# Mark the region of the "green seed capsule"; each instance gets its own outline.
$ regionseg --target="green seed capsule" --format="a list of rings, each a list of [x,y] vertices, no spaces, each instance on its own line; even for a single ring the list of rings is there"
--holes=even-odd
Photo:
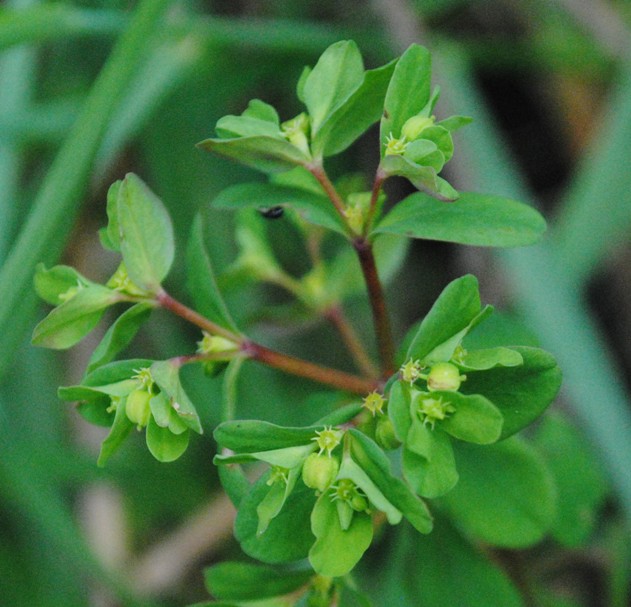
[[[337,458],[322,454],[312,453],[307,458],[304,463],[302,471],[302,478],[305,485],[321,492],[325,491],[331,484],[334,480],[339,470],[339,463]]]
[[[128,418],[132,423],[136,424],[138,428],[144,427],[148,424],[151,414],[149,402],[152,396],[151,392],[141,389],[134,390],[128,395],[125,406],[125,411]]]
[[[390,418],[386,415],[381,415],[377,421],[375,431],[375,439],[378,445],[387,450],[392,450],[398,448],[401,444],[395,434],[394,427]]]
[[[430,117],[417,115],[408,119],[402,127],[401,135],[409,141],[414,141],[421,135],[422,131],[434,124],[434,116]]]
[[[457,391],[462,383],[466,378],[466,376],[460,376],[460,370],[454,365],[447,362],[439,362],[432,366],[427,378],[427,382],[429,390],[436,390]]]

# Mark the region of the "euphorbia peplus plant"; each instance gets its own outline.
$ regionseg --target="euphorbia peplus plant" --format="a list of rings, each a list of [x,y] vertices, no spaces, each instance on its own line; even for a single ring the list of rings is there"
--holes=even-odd
[[[197,311],[174,299],[162,286],[176,251],[170,219],[161,201],[133,173],[111,186],[107,200],[108,226],[100,233],[103,246],[121,254],[121,265],[106,286],[93,283],[68,266],[38,270],[35,288],[55,309],[35,328],[33,343],[54,348],[69,348],[96,326],[105,309],[121,302],[132,305],[110,327],[91,358],[81,385],[59,389],[61,398],[79,402],[78,410],[88,420],[111,427],[98,460],[102,466],[134,429],[145,433],[148,448],[159,461],[171,461],[185,452],[191,431],[201,433],[202,423],[178,376],[182,365],[199,364],[210,374],[225,373],[225,419],[213,432],[221,451],[215,457],[225,489],[239,510],[234,531],[244,553],[266,564],[223,563],[207,570],[208,589],[222,604],[293,605],[326,606],[371,604],[350,574],[385,525],[409,524],[418,534],[430,534],[436,518],[448,557],[470,563],[474,577],[481,571],[505,605],[521,605],[516,589],[474,548],[476,541],[503,547],[527,546],[539,540],[554,524],[555,488],[540,456],[528,442],[513,435],[539,417],[559,391],[560,372],[552,356],[537,348],[488,343],[483,349],[469,346],[471,335],[482,335],[492,308],[481,304],[477,281],[469,274],[450,283],[396,353],[381,282],[401,267],[408,238],[440,240],[468,245],[506,247],[535,244],[544,232],[545,220],[533,209],[516,201],[484,194],[458,192],[438,174],[453,155],[452,132],[470,122],[458,116],[436,121],[437,88],[432,94],[430,54],[414,44],[397,61],[366,71],[355,43],[342,41],[327,48],[313,69],[305,68],[296,91],[306,110],[284,122],[272,106],[254,99],[240,116],[227,116],[217,121],[216,135],[198,146],[269,174],[269,181],[234,185],[216,196],[214,207],[237,210],[237,240],[242,252],[222,279],[269,282],[289,291],[305,313],[332,320],[354,359],[358,374],[325,367],[271,349],[250,339],[236,324],[222,298],[205,245],[206,226],[201,215],[194,225],[188,250],[189,283]],[[314,381],[341,395],[331,413],[315,422],[305,410],[305,426],[284,428],[264,420],[240,420],[235,395],[235,381],[247,359]],[[197,350],[163,361],[115,359],[156,307],[184,318],[201,330]],[[342,152],[378,120],[380,124],[379,161],[371,190],[364,191],[351,180],[331,182],[323,160]],[[286,272],[266,237],[265,222],[280,217],[303,233],[313,267],[299,278]],[[371,360],[343,313],[343,301],[359,289],[357,274],[363,274],[373,317],[380,362]],[[391,175],[407,178],[419,191],[391,205],[381,187]],[[267,468],[252,485],[242,470],[250,463]],[[431,536],[417,535],[413,542],[432,547]]]

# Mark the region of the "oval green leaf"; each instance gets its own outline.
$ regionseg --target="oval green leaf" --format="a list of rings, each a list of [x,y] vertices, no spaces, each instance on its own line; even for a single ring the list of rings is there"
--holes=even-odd
[[[175,250],[173,227],[168,212],[161,201],[137,175],[128,173],[122,183],[118,191],[117,204],[117,214],[121,252],[129,275],[133,283],[142,288],[154,293],[158,291],[173,262]]]
[[[152,309],[152,306],[148,304],[136,304],[121,314],[111,326],[91,355],[87,368],[88,373],[101,366],[112,361],[116,355],[128,346],[142,325],[148,319]]]
[[[214,596],[222,600],[229,600],[242,601],[255,600],[288,594],[306,584],[313,575],[313,571],[303,571],[285,570],[253,563],[223,562],[204,570],[204,576],[207,589]]]
[[[213,207],[231,209],[284,206],[294,208],[305,221],[336,231],[342,234],[346,234],[346,229],[338,214],[328,198],[322,194],[297,187],[272,183],[248,183],[232,186],[222,191],[214,199],[212,203]]]
[[[382,150],[384,149],[387,137],[391,135],[398,138],[402,127],[406,120],[421,111],[430,99],[431,71],[431,56],[428,50],[421,46],[412,44],[403,54],[398,61],[395,68],[386,93],[383,116],[380,127],[380,139]]]
[[[187,287],[198,311],[220,325],[236,332],[238,331],[218,288],[212,261],[207,249],[206,240],[212,232],[211,216],[202,210],[195,218],[187,248]]]
[[[235,525],[235,536],[246,554],[265,563],[282,563],[305,559],[314,540],[310,528],[309,519],[315,500],[313,491],[305,487],[297,487],[287,499],[284,507],[277,516],[270,521],[269,525],[263,534],[257,534],[259,522],[257,507],[269,492],[269,487],[266,483],[267,475],[263,475],[254,485],[251,492],[241,501]]]
[[[395,206],[392,211],[385,216],[375,229],[375,234],[384,232],[403,235],[415,238],[453,242],[467,245],[501,247],[513,247],[534,244],[540,240],[546,228],[546,221],[535,209],[523,203],[493,195],[463,192],[455,202],[444,203],[426,194],[419,192],[409,196]]]
[[[361,85],[364,71],[363,61],[359,49],[354,41],[339,41],[328,47],[321,56],[313,69],[306,78],[302,90],[302,95],[311,120],[311,129],[312,137],[316,135],[320,127],[335,110]]]
[[[154,457],[159,461],[165,463],[174,461],[180,457],[186,450],[188,446],[190,435],[189,430],[179,434],[172,433],[169,428],[163,428],[157,425],[155,421],[151,418],[146,429],[146,443],[149,450]]]
[[[407,359],[422,360],[434,350],[460,333],[471,328],[473,322],[481,312],[481,306],[477,279],[472,275],[466,275],[449,283],[442,292],[422,322],[408,349]],[[466,332],[459,336],[458,341],[464,337]]]
[[[120,294],[98,284],[90,284],[89,286],[81,288],[69,299],[51,311],[34,329],[32,339],[33,345],[57,349],[68,349],[83,339],[99,322],[105,309],[121,300]]]
[[[309,560],[315,571],[323,576],[338,577],[345,575],[351,571],[359,561],[372,542],[373,528],[371,517],[363,512],[355,512],[348,528],[344,531],[341,527],[336,506],[328,493],[324,493],[317,501],[311,515],[311,525],[313,533],[316,537],[316,541],[309,552]]]
[[[456,452],[460,479],[456,487],[441,500],[456,523],[468,534],[493,545],[511,548],[519,548],[529,546],[543,539],[553,523],[556,515],[556,487],[552,476],[538,452],[524,441],[514,437],[499,443],[482,447],[465,443],[456,443]]]
[[[498,408],[504,417],[501,439],[510,436],[531,423],[546,409],[556,396],[561,384],[561,372],[553,356],[541,349],[521,346],[511,348],[522,356],[524,364],[513,367],[497,367],[483,371],[467,373],[467,380],[461,385],[460,392],[468,394],[482,394]]]

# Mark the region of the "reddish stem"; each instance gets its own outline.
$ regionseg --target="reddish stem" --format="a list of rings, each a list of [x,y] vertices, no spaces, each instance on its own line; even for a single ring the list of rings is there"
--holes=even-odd
[[[238,344],[244,342],[242,337],[208,319],[180,302],[169,295],[166,291],[163,290],[156,294],[156,301],[162,307],[172,312],[211,334],[223,337]]]
[[[291,374],[353,393],[364,395],[380,388],[381,382],[374,380],[366,379],[337,370],[325,367],[297,358],[277,352],[255,343],[246,341],[242,345],[242,350],[249,358]]]
[[[353,241],[354,248],[357,252],[367,288],[371,306],[384,378],[394,373],[394,348],[391,327],[386,308],[385,299],[382,287],[377,270],[371,242],[363,238],[358,238]]]
[[[341,217],[345,225],[347,225],[347,218],[345,212],[345,204],[321,165],[310,165],[305,167],[314,175],[333,204]]]
[[[378,377],[379,373],[366,351],[358,335],[349,321],[340,305],[334,305],[326,310],[324,314],[327,319],[335,326],[348,350],[351,354],[359,370],[369,377]]]
[[[377,208],[377,204],[382,185],[386,177],[386,175],[379,166],[376,172],[372,190],[369,209],[364,226],[364,236],[366,236],[372,227],[374,218]]]
[[[240,352],[252,359],[280,370],[343,390],[363,395],[380,388],[381,384],[376,380],[366,379],[334,369],[328,368],[297,358],[277,352],[242,337],[216,324],[173,298],[166,291],[162,291],[156,295],[156,300],[161,306],[211,334],[220,335],[236,343],[240,348]],[[187,362],[194,362],[196,358],[204,361],[209,357],[193,355],[192,357],[184,357],[178,361],[183,364]]]

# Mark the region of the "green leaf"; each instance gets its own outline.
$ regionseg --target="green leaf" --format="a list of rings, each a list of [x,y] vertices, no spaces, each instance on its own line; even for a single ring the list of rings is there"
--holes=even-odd
[[[328,47],[321,56],[313,69],[306,78],[302,90],[302,95],[310,117],[312,138],[316,136],[321,126],[347,99],[362,83],[364,69],[361,54],[355,42],[351,41],[340,41]]]
[[[235,524],[235,536],[246,554],[265,563],[281,563],[305,559],[314,540],[309,524],[309,517],[315,501],[313,491],[305,487],[297,487],[288,498],[284,508],[271,522],[263,534],[257,534],[259,522],[257,507],[270,490],[266,483],[267,475],[263,475],[254,485],[251,492],[241,501]]]
[[[111,428],[110,432],[102,443],[97,462],[98,467],[103,467],[114,453],[118,450],[133,428],[134,427],[131,421],[129,421],[125,412],[125,397],[118,401],[113,422]]]
[[[288,594],[306,584],[313,575],[312,571],[303,571],[285,570],[252,563],[223,562],[204,570],[204,577],[207,589],[214,596],[222,600],[233,600],[240,601],[255,600]]]
[[[328,493],[323,493],[317,501],[311,515],[311,527],[316,540],[309,552],[309,560],[315,571],[324,576],[337,577],[345,575],[354,568],[372,542],[373,530],[371,517],[363,512],[355,512],[349,527],[345,531],[341,528],[336,505]]]
[[[457,443],[456,450],[460,479],[456,487],[441,500],[443,504],[458,526],[468,534],[490,544],[510,548],[519,548],[529,546],[541,540],[554,522],[556,511],[556,490],[553,478],[540,455],[534,448],[522,440],[514,437],[499,443],[482,447],[465,443]]]
[[[213,434],[216,441],[223,447],[238,453],[253,453],[306,445],[310,443],[312,439],[316,437],[315,430],[322,430],[324,426],[299,427],[295,428],[283,427],[263,421],[253,420],[238,420],[224,422],[217,426]]]
[[[313,139],[312,150],[314,156],[330,157],[343,151],[348,147],[373,124],[378,120],[382,114],[386,91],[397,61],[393,61],[383,66],[373,70],[366,71],[361,84],[324,122]]]
[[[538,348],[516,346],[512,349],[522,355],[523,364],[515,367],[498,367],[478,372],[468,372],[466,381],[460,386],[460,392],[468,394],[482,394],[498,408],[504,417],[504,423],[502,431],[502,438],[508,437],[531,423],[546,409],[555,397],[561,385],[561,372],[553,356]]]
[[[418,164],[406,156],[391,154],[385,157],[381,163],[381,168],[387,176],[401,176],[409,180],[418,189],[422,191],[417,194],[424,195],[438,203],[452,202],[459,197],[458,192],[446,181],[437,175],[437,171],[434,167]],[[416,217],[416,205],[413,212],[406,211],[407,205],[399,212],[399,207],[415,194],[413,194],[397,204],[393,210],[379,223],[373,233],[389,231],[391,233],[403,234],[409,237],[426,238],[430,237],[417,235],[418,230],[413,229],[416,225],[413,221]],[[387,219],[394,213],[396,214],[393,220]],[[432,237],[431,239],[441,240],[441,238]],[[394,227],[390,222],[394,222]]]
[[[294,208],[303,219],[309,223],[322,226],[342,234],[346,234],[346,229],[339,216],[329,199],[320,192],[316,193],[302,188],[272,183],[246,183],[236,185],[228,188],[219,193],[213,200],[212,205],[219,208],[233,209],[284,206]]]
[[[537,429],[534,439],[534,443],[543,455],[555,479],[559,495],[557,515],[552,528],[552,536],[565,546],[578,547],[585,543],[593,531],[598,519],[598,513],[609,491],[603,469],[581,433],[559,414],[547,414]]]
[[[99,344],[93,352],[90,358],[87,368],[88,373],[100,366],[112,361],[118,353],[128,346],[142,325],[148,318],[152,310],[152,306],[148,304],[136,304],[121,314],[107,331]]]
[[[333,426],[333,427],[347,423],[361,412],[364,408],[362,403],[352,403],[338,408],[316,421],[314,426]]]
[[[374,231],[405,235],[414,238],[445,241],[468,245],[502,247],[513,247],[534,244],[540,240],[546,228],[546,222],[536,210],[525,204],[503,197],[474,193],[461,193],[457,201],[447,204],[420,192],[409,196],[399,203],[383,218]]]
[[[257,528],[257,536],[265,533],[270,523],[282,510],[287,500],[291,494],[301,473],[301,467],[295,467],[289,470],[287,481],[285,484],[281,483],[276,483],[272,485],[268,493],[257,506],[257,513],[259,520]]]
[[[349,457],[344,457],[337,476],[335,480],[349,479],[361,490],[374,508],[384,513],[389,523],[395,525],[401,521],[402,517],[402,512],[392,504],[388,500],[367,474],[362,467]]]
[[[32,339],[33,345],[57,349],[65,349],[73,346],[89,333],[98,323],[102,316],[104,309],[122,300],[120,294],[100,285],[92,284],[78,290],[72,297],[51,311],[34,329]]]
[[[175,249],[173,227],[168,212],[161,201],[147,186],[141,179],[132,173],[128,173],[122,183],[118,191],[117,204],[117,213],[121,253],[130,278],[134,284],[141,288],[155,293],[159,291],[162,280],[166,277],[174,259]]]
[[[63,295],[68,294],[72,288],[79,290],[84,287],[95,284],[87,279],[73,268],[65,265],[57,265],[48,269],[41,263],[37,265],[34,277],[34,286],[37,293],[43,300],[52,305],[57,306],[65,301]]]
[[[255,99],[250,101],[245,111],[239,116],[231,115],[225,116],[219,119],[216,125],[216,133],[223,139],[238,137],[243,137],[256,136],[260,135],[274,137],[282,137],[280,126],[279,117],[275,109],[270,105],[258,99]]]
[[[471,329],[473,321],[476,320],[481,310],[481,306],[477,279],[472,275],[466,275],[449,283],[442,292],[422,322],[408,349],[407,359],[418,359],[422,361],[435,349],[455,336]],[[458,344],[453,344],[453,351]],[[465,332],[458,341],[464,338]]]
[[[102,229],[99,233],[102,246],[113,251],[120,252],[121,247],[120,240],[120,231],[118,219],[118,200],[120,189],[122,185],[122,180],[118,180],[112,184],[108,190],[106,207],[108,219],[108,223],[106,228]]]
[[[410,485],[419,495],[428,498],[433,498],[443,495],[451,490],[457,484],[459,477],[454,456],[451,440],[448,435],[437,427],[433,430],[414,418],[410,428],[403,452],[403,468],[404,474]]]
[[[199,434],[203,433],[199,417],[194,405],[190,400],[181,384],[179,376],[179,367],[169,360],[154,362],[151,366],[150,371],[155,382],[158,386],[169,398],[170,406],[184,424]]]
[[[490,348],[477,350],[468,350],[465,356],[457,362],[459,368],[463,371],[477,371],[486,370],[497,367],[515,367],[523,364],[523,358],[520,353],[511,348],[503,347]]]
[[[146,443],[149,450],[154,457],[159,461],[165,463],[174,461],[180,457],[186,450],[189,442],[190,432],[186,431],[180,434],[173,434],[169,428],[162,428],[151,418],[146,429]]]
[[[445,419],[439,422],[440,428],[455,438],[468,442],[479,444],[488,444],[496,442],[501,437],[503,422],[503,417],[500,411],[486,397],[479,395],[465,395],[457,392],[437,391],[431,394],[442,398],[444,402],[448,402],[455,407],[456,411]]]
[[[101,387],[127,380],[137,374],[139,370],[150,367],[155,361],[148,359],[129,359],[109,363],[99,367],[89,372],[82,381],[82,386],[93,387]]]
[[[397,576],[401,582],[398,588],[406,593],[407,601],[401,604],[468,607],[524,607],[520,594],[503,571],[485,554],[466,539],[450,524],[442,518],[437,518],[435,531],[421,542],[409,532],[398,541],[403,547],[396,564],[400,569]]]
[[[392,385],[388,397],[388,405],[387,409],[388,415],[392,421],[396,436],[401,442],[405,441],[411,426],[410,408],[411,396],[408,385],[401,381],[397,380]]]
[[[233,505],[238,509],[241,502],[251,489],[251,485],[246,476],[241,466],[237,464],[225,464],[218,467],[218,475],[222,486]]]
[[[267,136],[251,136],[231,139],[210,138],[198,143],[197,147],[204,150],[239,161],[241,163],[267,173],[271,173],[287,171],[297,166],[304,165],[310,161],[309,157],[298,148],[285,139]]]
[[[162,428],[168,428],[174,434],[181,434],[188,428],[175,411],[172,405],[171,400],[168,395],[161,391],[156,395],[151,398],[149,402],[151,413],[156,424]]]
[[[380,127],[380,138],[382,153],[385,148],[385,143],[388,136],[400,137],[402,127],[407,119],[419,113],[426,105],[430,98],[431,70],[431,57],[429,51],[420,45],[412,44],[403,54],[397,63],[385,97],[383,116]]]
[[[348,430],[352,437],[351,448],[351,454],[353,459],[361,468],[388,501],[399,510],[420,533],[429,533],[432,529],[432,518],[424,502],[417,498],[400,479],[392,474],[389,460],[377,444],[364,434],[354,429]]]
[[[207,251],[206,244],[207,239],[212,232],[211,218],[209,214],[202,211],[195,217],[187,249],[187,288],[193,299],[197,310],[211,320],[224,327],[234,331],[238,331],[218,288],[211,258]]]

